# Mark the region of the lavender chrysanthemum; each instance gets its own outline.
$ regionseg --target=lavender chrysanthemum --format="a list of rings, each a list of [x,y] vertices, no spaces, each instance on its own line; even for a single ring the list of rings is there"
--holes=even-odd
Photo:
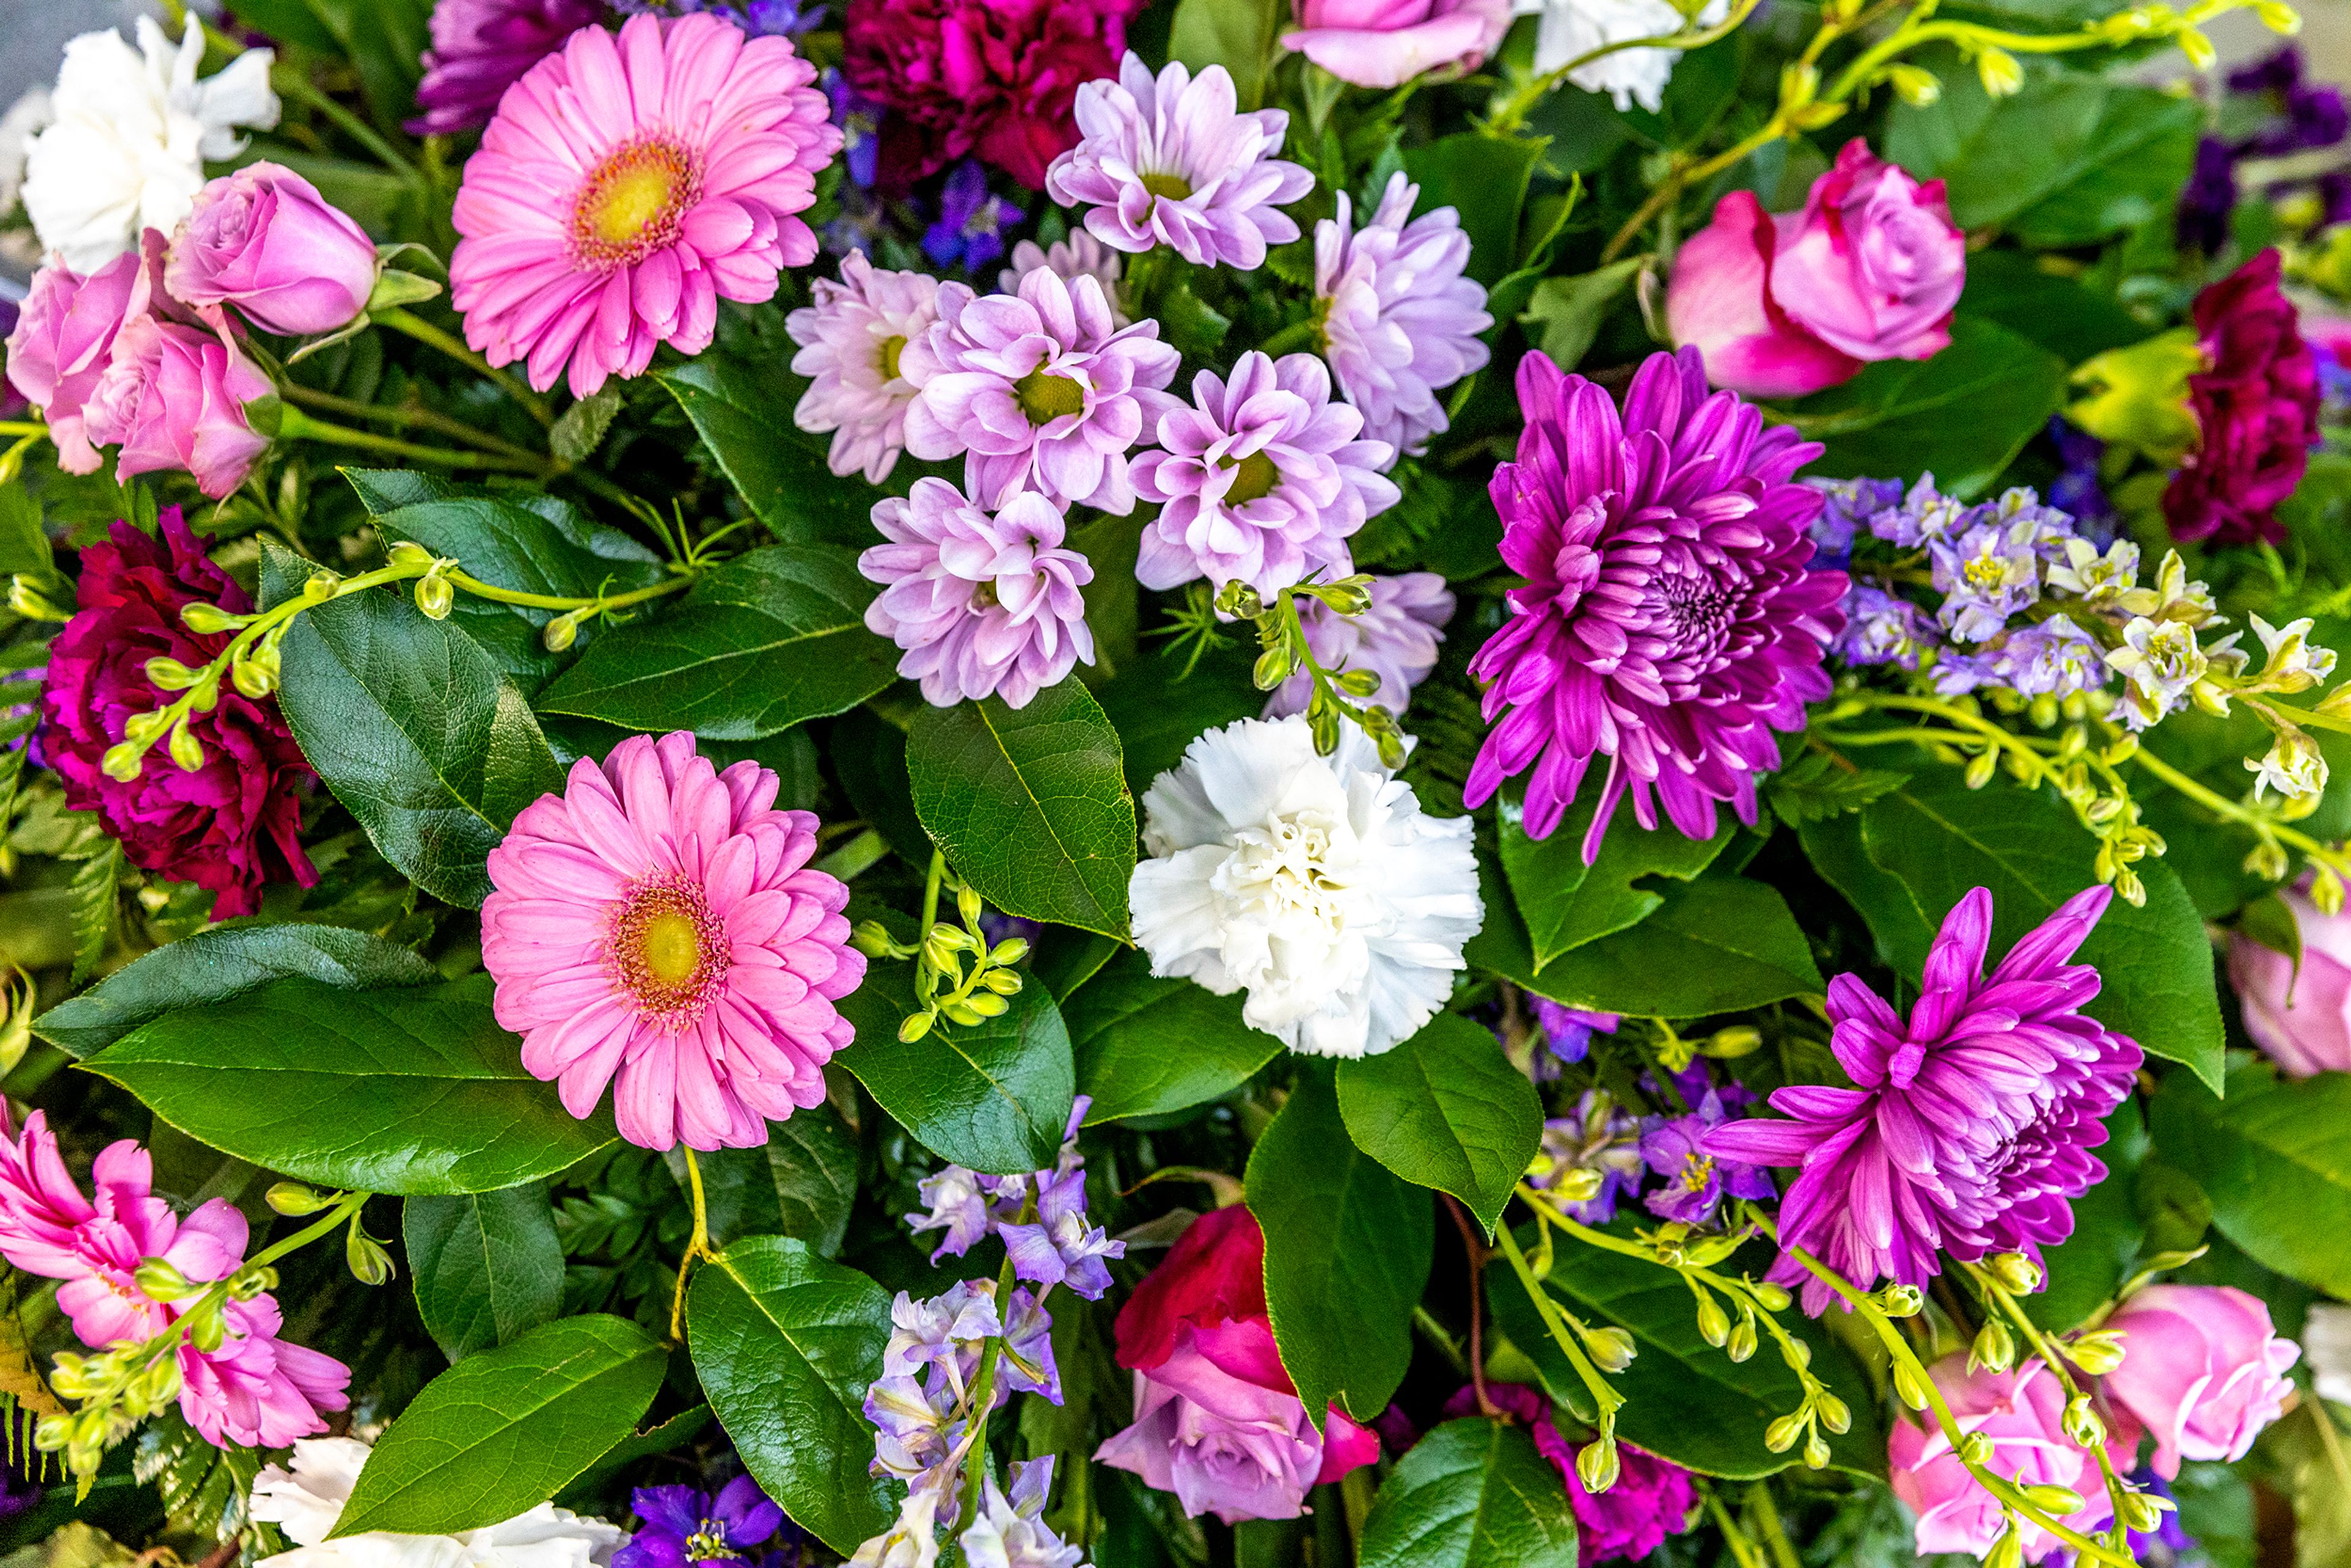
[[[853,251],[841,261],[839,281],[811,280],[812,306],[794,310],[787,317],[786,331],[799,347],[790,364],[795,372],[813,379],[794,411],[794,424],[810,433],[833,432],[827,465],[837,476],[862,471],[868,482],[879,484],[889,475],[904,445],[905,413],[917,392],[901,373],[901,358],[909,343],[923,337],[936,320],[937,280],[924,273],[874,269],[862,252]]]
[[[2015,945],[1987,979],[1983,970],[1994,912],[1988,890],[1973,889],[1949,914],[1926,961],[1919,998],[1907,1021],[1855,974],[1838,975],[1826,993],[1834,1053],[1855,1086],[1796,1085],[1774,1092],[1770,1103],[1792,1120],[1749,1119],[1715,1129],[1704,1145],[1717,1157],[1803,1168],[1781,1201],[1781,1244],[1804,1248],[1865,1291],[1883,1277],[1921,1288],[1939,1271],[1938,1250],[1966,1262],[2007,1250],[2034,1255],[2072,1233],[2071,1200],[2105,1177],[2105,1167],[2090,1151],[2106,1138],[2102,1121],[2126,1095],[2143,1057],[2139,1046],[2080,1011],[2101,988],[2095,967],[2068,962],[2105,911],[2112,889],[2096,885],[2074,896]],[[1804,1283],[1806,1309],[1817,1315],[1831,1299],[1828,1288],[1785,1257],[1773,1277]]]
[[[1318,598],[1301,597],[1298,607],[1310,650],[1317,662],[1328,670],[1371,670],[1380,676],[1380,685],[1366,701],[1401,716],[1408,706],[1412,692],[1433,670],[1445,629],[1458,602],[1439,573],[1416,572],[1392,576],[1373,576],[1366,584],[1371,606],[1359,616],[1342,615]],[[1302,670],[1271,693],[1262,716],[1276,717],[1306,710],[1311,697],[1311,675]]]
[[[1398,487],[1380,472],[1394,455],[1386,444],[1360,437],[1364,417],[1354,409],[1331,401],[1330,374],[1318,358],[1301,352],[1276,361],[1254,350],[1236,362],[1228,382],[1205,370],[1194,379],[1194,404],[1172,408],[1156,423],[1160,450],[1145,451],[1132,461],[1134,494],[1163,507],[1143,537],[1135,574],[1144,586],[1162,591],[1204,576],[1217,585],[1238,579],[1269,599],[1318,570],[1333,579],[1353,570],[1345,540],[1400,497]]]
[[[1464,798],[1473,809],[1493,796],[1505,779],[1533,768],[1525,794],[1525,831],[1540,840],[1557,829],[1595,756],[1608,758],[1607,774],[1582,852],[1593,862],[1618,801],[1629,791],[1640,824],[1654,829],[1659,798],[1675,827],[1692,839],[1711,837],[1721,800],[1750,825],[1757,820],[1756,777],[1779,762],[1773,731],[1802,728],[1805,704],[1831,691],[1822,655],[1841,624],[1844,572],[1806,570],[1814,547],[1806,530],[1823,498],[1792,476],[1819,452],[1727,392],[1709,394],[1697,351],[1651,355],[1633,379],[1622,414],[1604,390],[1534,352],[1521,359],[1517,390],[1527,419],[1515,462],[1498,466],[1489,488],[1505,525],[1502,559],[1530,580],[1507,594],[1511,616],[1471,661],[1493,728],[1472,767]]]
[[[1315,234],[1315,297],[1324,350],[1344,399],[1364,413],[1366,434],[1405,455],[1418,455],[1449,423],[1436,393],[1487,364],[1491,355],[1479,336],[1492,327],[1482,286],[1463,276],[1471,248],[1454,208],[1442,207],[1408,221],[1419,190],[1399,172],[1392,177],[1374,215],[1359,228],[1352,225],[1349,195],[1339,193],[1337,217],[1319,222]]]
[[[992,517],[942,479],[917,479],[907,498],[886,497],[872,507],[872,521],[890,542],[870,548],[859,557],[860,572],[883,588],[865,612],[867,626],[906,651],[897,673],[921,682],[925,701],[939,707],[995,695],[1016,710],[1067,675],[1077,662],[1093,663],[1094,648],[1081,590],[1094,575],[1084,556],[1062,548],[1065,520],[1057,507],[1034,491],[1017,494]]]
[[[1117,310],[1116,289],[1123,272],[1120,256],[1086,231],[1079,230],[1046,247],[1031,240],[1019,240],[1010,251],[1010,266],[998,273],[999,291],[1016,295],[1022,278],[1040,268],[1050,270],[1068,283],[1089,275],[1100,284],[1112,306],[1114,323],[1123,328],[1126,320]]]
[[[450,134],[481,128],[489,122],[505,91],[579,28],[602,18],[601,0],[438,0],[429,22],[432,47],[423,56],[423,77],[417,89],[417,105],[423,112],[405,127],[415,134]]]
[[[966,489],[981,507],[996,508],[1019,489],[1036,489],[1059,505],[1086,505],[1118,515],[1131,513],[1135,500],[1124,455],[1176,401],[1164,392],[1179,365],[1178,350],[1158,340],[1156,321],[1117,327],[1106,293],[1092,276],[1067,281],[1048,269],[1024,276],[1016,294],[979,297],[962,283],[944,284],[938,294],[939,320],[921,340],[909,342],[899,367],[919,393],[906,418],[906,448],[926,461],[966,455]]]
[[[1132,51],[1125,56],[1118,81],[1091,81],[1078,89],[1073,111],[1083,140],[1056,159],[1047,174],[1047,193],[1065,207],[1087,206],[1086,228],[1105,245],[1131,254],[1146,253],[1163,243],[1195,266],[1227,265],[1247,272],[1263,265],[1269,246],[1296,240],[1301,231],[1279,205],[1301,199],[1313,189],[1313,175],[1298,165],[1274,159],[1287,132],[1288,114],[1278,109],[1239,113],[1235,85],[1223,65],[1212,65],[1195,78],[1182,62],[1172,61],[1156,75]]]

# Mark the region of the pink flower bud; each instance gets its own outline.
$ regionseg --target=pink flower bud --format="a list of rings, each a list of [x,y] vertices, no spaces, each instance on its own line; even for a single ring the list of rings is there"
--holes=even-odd
[[[1297,0],[1299,28],[1281,36],[1282,47],[1301,53],[1339,78],[1363,87],[1395,88],[1441,67],[1476,68],[1494,51],[1510,25],[1511,8],[1499,0]]]
[[[127,252],[88,277],[57,264],[47,267],[35,277],[16,328],[6,340],[6,379],[33,404],[44,410],[62,469],[77,475],[96,472],[101,458],[84,431],[84,408],[104,371],[140,269],[140,256]]]
[[[2143,1422],[2156,1438],[2155,1469],[2168,1479],[2178,1475],[2183,1458],[2231,1461],[2244,1458],[2261,1429],[2278,1418],[2292,1385],[2283,1374],[2300,1358],[2297,1345],[2275,1337],[2267,1307],[2258,1299],[2235,1288],[2160,1285],[2139,1291],[2108,1320],[2105,1327],[2123,1335],[2124,1362],[2101,1383],[2107,1397]]]
[[[269,442],[248,423],[244,405],[272,392],[272,384],[231,342],[200,329],[141,316],[122,326],[110,362],[90,395],[86,415],[89,441],[100,445],[120,444],[118,479],[154,470],[183,469],[193,474],[204,494],[217,499],[233,492]]]
[[[261,162],[206,184],[172,241],[164,277],[171,294],[189,306],[234,305],[255,324],[270,332],[291,336],[330,332],[350,324],[364,309],[377,277],[376,248],[354,221],[325,201],[308,181],[277,164]]]
[[[2351,1071],[2351,913],[2326,916],[2300,890],[2287,889],[2280,894],[2299,927],[2303,950],[2298,976],[2294,958],[2240,934],[2231,937],[2228,957],[2229,977],[2241,999],[2243,1021],[2249,1036],[2290,1077],[2307,1077],[2321,1071]]]

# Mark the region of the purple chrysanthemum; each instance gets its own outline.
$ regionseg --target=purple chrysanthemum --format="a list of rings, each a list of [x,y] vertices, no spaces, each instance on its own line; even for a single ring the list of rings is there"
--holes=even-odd
[[[859,559],[860,572],[883,588],[865,612],[868,627],[906,651],[897,673],[921,682],[925,700],[937,707],[995,695],[1015,710],[1067,675],[1079,659],[1092,664],[1095,653],[1081,590],[1093,576],[1086,558],[1063,547],[1065,520],[1057,507],[1034,491],[1017,494],[992,517],[943,479],[917,479],[907,498],[886,497],[872,507],[872,521],[890,542],[867,549]]]
[[[1977,887],[1949,914],[1926,961],[1920,996],[1907,1022],[1855,974],[1838,975],[1826,993],[1834,1053],[1855,1086],[1796,1085],[1774,1092],[1770,1103],[1793,1120],[1750,1119],[1717,1128],[1704,1145],[1717,1157],[1803,1167],[1782,1201],[1778,1235],[1783,1247],[1802,1247],[1865,1291],[1883,1277],[1921,1288],[1939,1271],[1938,1250],[1967,1262],[2005,1250],[2037,1254],[2072,1233],[2071,1199],[2105,1177],[2105,1166],[2088,1151],[2105,1140],[2103,1120],[2125,1096],[2143,1057],[2139,1046],[2078,1010],[2099,992],[2097,969],[2067,962],[2105,911],[2112,889],[2097,885],[2074,895],[2011,948],[1988,979],[1982,973],[1994,913],[1989,891]],[[1784,1256],[1773,1277],[1804,1283],[1806,1310],[1817,1315],[1831,1299],[1828,1288]]]
[[[562,45],[574,30],[600,20],[605,13],[600,0],[438,0],[430,20],[431,48],[423,56],[423,75],[416,94],[422,114],[406,124],[416,134],[451,134],[486,126],[507,89]]]
[[[1806,569],[1815,548],[1806,530],[1823,500],[1792,476],[1820,451],[1726,392],[1709,395],[1697,350],[1651,355],[1633,379],[1622,414],[1604,390],[1535,352],[1521,359],[1517,389],[1527,420],[1515,461],[1497,467],[1489,489],[1506,527],[1500,554],[1529,583],[1507,593],[1511,614],[1468,666],[1485,686],[1484,713],[1495,724],[1470,772],[1464,799],[1474,809],[1530,766],[1523,821],[1530,837],[1545,838],[1559,826],[1595,755],[1608,758],[1608,773],[1582,851],[1593,862],[1618,800],[1629,791],[1642,827],[1656,827],[1657,797],[1678,831],[1702,840],[1716,831],[1716,802],[1729,801],[1745,823],[1757,821],[1756,778],[1779,761],[1772,731],[1802,728],[1805,704],[1831,691],[1822,655],[1841,624],[1845,573]]]
[[[1456,611],[1456,600],[1440,573],[1417,572],[1370,578],[1366,585],[1371,606],[1359,616],[1342,615],[1318,598],[1302,597],[1298,605],[1309,648],[1317,662],[1328,670],[1371,670],[1380,676],[1380,685],[1366,701],[1400,716],[1407,709],[1412,692],[1434,669],[1445,627]],[[1311,675],[1302,670],[1273,691],[1262,713],[1267,718],[1306,711],[1311,693]]]
[[[789,312],[785,330],[799,347],[790,364],[794,372],[812,379],[793,413],[796,426],[810,433],[833,432],[827,465],[837,476],[861,471],[876,486],[888,476],[904,447],[906,413],[917,393],[901,373],[899,362],[909,343],[922,337],[936,320],[937,280],[924,273],[873,268],[862,252],[854,250],[841,260],[839,282],[816,277],[810,284],[813,304]]]
[[[1252,350],[1234,365],[1229,382],[1205,370],[1194,379],[1194,404],[1171,408],[1156,422],[1159,450],[1144,451],[1131,464],[1134,492],[1163,507],[1143,536],[1135,573],[1144,586],[1162,591],[1204,576],[1218,585],[1238,579],[1269,598],[1319,570],[1331,579],[1353,572],[1345,540],[1400,497],[1397,486],[1379,472],[1394,455],[1388,445],[1361,437],[1364,419],[1354,408],[1332,402],[1329,371],[1312,354],[1291,354],[1277,361]]]
[[[1134,255],[1164,244],[1195,266],[1224,264],[1247,272],[1263,265],[1269,246],[1297,240],[1301,230],[1279,207],[1304,197],[1315,183],[1308,170],[1274,158],[1287,132],[1288,114],[1278,109],[1239,113],[1234,82],[1223,66],[1211,66],[1195,78],[1182,62],[1171,61],[1155,77],[1132,51],[1124,57],[1118,81],[1093,80],[1078,88],[1073,109],[1083,140],[1056,159],[1047,175],[1047,193],[1066,207],[1089,207],[1085,227],[1105,245]]]
[[[1024,276],[1017,294],[979,297],[962,283],[943,284],[936,301],[940,319],[922,340],[909,343],[900,361],[901,372],[920,392],[906,414],[906,449],[926,461],[967,455],[966,488],[979,506],[998,508],[1016,491],[1034,488],[1060,505],[1086,505],[1121,516],[1132,511],[1134,498],[1124,455],[1177,401],[1164,392],[1180,363],[1177,350],[1159,340],[1155,320],[1118,328],[1106,293],[1092,276],[1066,281],[1049,269]]]

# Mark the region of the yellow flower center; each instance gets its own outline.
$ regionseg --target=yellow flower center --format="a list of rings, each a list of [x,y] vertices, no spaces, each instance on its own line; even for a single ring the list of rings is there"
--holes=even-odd
[[[878,362],[881,378],[885,383],[899,377],[900,358],[908,341],[904,335],[896,335],[884,340],[881,345]]]
[[[701,962],[701,947],[693,919],[679,911],[664,911],[646,922],[640,941],[645,967],[653,977],[665,986],[676,987],[691,978]]]
[[[585,181],[575,200],[571,228],[574,251],[582,263],[603,269],[632,263],[675,241],[682,219],[698,193],[699,171],[687,151],[664,141],[648,141],[622,147],[607,157]]]
[[[724,924],[711,910],[701,888],[684,876],[652,877],[639,883],[613,908],[607,948],[607,971],[618,989],[632,999],[646,1018],[674,1033],[691,1026],[718,989],[732,962]]]
[[[1014,382],[1013,392],[1019,407],[1033,425],[1041,427],[1062,416],[1081,414],[1084,407],[1083,388],[1072,378],[1046,372],[1041,367]]]
[[[1252,454],[1236,462],[1228,461],[1222,465],[1235,475],[1225,497],[1226,505],[1238,507],[1263,497],[1271,493],[1280,482],[1280,471],[1270,458],[1260,452]]]
[[[1144,174],[1140,180],[1144,187],[1157,196],[1173,201],[1182,201],[1193,193],[1192,188],[1185,179],[1174,173],[1155,172]]]

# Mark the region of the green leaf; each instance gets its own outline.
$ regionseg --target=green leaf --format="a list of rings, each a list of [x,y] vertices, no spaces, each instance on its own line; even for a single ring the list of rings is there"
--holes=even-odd
[[[1569,950],[1639,924],[1663,903],[1662,894],[1635,884],[1643,878],[1655,875],[1687,882],[1702,873],[1729,843],[1739,824],[1728,816],[1711,840],[1691,840],[1668,824],[1645,831],[1627,810],[1614,813],[1593,864],[1585,866],[1581,847],[1597,805],[1597,791],[1572,808],[1555,831],[1541,841],[1530,838],[1517,811],[1504,811],[1499,831],[1499,855],[1531,943],[1537,971]]]
[[[893,963],[870,968],[865,983],[839,1005],[858,1030],[855,1041],[831,1060],[858,1078],[881,1106],[933,1152],[956,1164],[990,1174],[1024,1174],[1053,1165],[1076,1093],[1070,1038],[1059,1010],[1043,984],[1026,984],[1003,1015],[973,1027],[939,1020],[921,1039],[907,1044],[896,1039],[902,1019],[914,1012],[911,966]]]
[[[329,1539],[381,1531],[408,1534],[453,1534],[502,1522],[554,1496],[614,1445],[628,1438],[661,1385],[667,1360],[663,1346],[636,1323],[601,1313],[548,1322],[509,1344],[474,1354],[428,1384],[373,1447]]]
[[[75,940],[73,966],[68,984],[78,985],[91,974],[103,956],[116,926],[118,885],[124,860],[121,843],[108,837],[78,862],[69,884],[70,917]],[[159,749],[148,758],[147,767],[176,767]]]
[[[2150,330],[2115,299],[2085,285],[2076,278],[2043,269],[2031,253],[1989,248],[1968,256],[1966,284],[1959,308],[1970,317],[1990,320],[2043,347],[2071,365],[2147,338]]]
[[[354,991],[300,977],[272,980],[226,1000],[163,1014],[90,1057],[83,1066],[125,1089],[172,1126],[225,1153],[314,1184],[402,1196],[492,1191],[556,1174],[612,1139],[608,1114],[583,1124],[563,1109],[552,1086],[534,1081],[520,1066],[516,1040],[492,1019],[490,977],[478,974],[437,986]]]
[[[722,346],[653,376],[674,394],[716,462],[757,517],[788,545],[822,542],[858,547],[876,542],[869,516],[876,496],[860,478],[835,478],[827,466],[822,437],[806,435],[796,428],[791,415],[809,382],[789,371],[789,344],[776,344],[779,350],[753,360]]]
[[[556,1316],[561,1305],[564,1260],[546,1189],[536,1182],[486,1193],[411,1197],[402,1207],[402,1234],[417,1304],[428,1332],[452,1363],[518,1338]]]
[[[1546,277],[1536,284],[1520,321],[1537,346],[1563,370],[1574,370],[1594,341],[1604,316],[1629,287],[1647,257],[1630,257],[1580,276]]]
[[[1487,924],[1464,953],[1472,967],[1494,972],[1562,1005],[1593,1010],[1673,1018],[1691,1018],[1751,1008],[1825,989],[1806,940],[1779,893],[1766,884],[1738,876],[1713,875],[1665,885],[1658,908],[1634,928],[1576,947],[1536,972],[1523,926],[1489,880],[1485,884]]]
[[[1385,1409],[1411,1361],[1411,1313],[1427,1281],[1435,1244],[1429,1196],[1402,1181],[1352,1144],[1329,1076],[1311,1066],[1300,1073],[1289,1099],[1250,1153],[1245,1181],[1248,1201],[1266,1237],[1265,1285],[1270,1318],[1282,1363],[1318,1429],[1333,1401],[1358,1421],[1368,1421]]]
[[[921,711],[909,734],[907,764],[915,810],[928,832],[963,878],[1005,914],[1072,925],[1124,939],[1128,926],[1127,887],[1135,864],[1136,828],[1134,801],[1123,779],[1120,736],[1083,685],[1072,677],[1038,694],[1026,707],[1014,711],[998,698]]]
[[[1577,1522],[1561,1476],[1526,1432],[1501,1422],[1474,1416],[1450,1421],[1425,1435],[1397,1463],[1381,1488],[1364,1526],[1360,1568],[1574,1568],[1578,1561]]]
[[[1770,1422],[1801,1405],[1802,1387],[1766,1331],[1757,1354],[1740,1364],[1707,1343],[1698,1328],[1692,1292],[1674,1270],[1570,1239],[1559,1240],[1544,1287],[1579,1318],[1614,1322],[1633,1335],[1637,1352],[1628,1369],[1608,1379],[1626,1398],[1618,1415],[1618,1435],[1635,1446],[1705,1474],[1733,1479],[1760,1479],[1802,1461],[1799,1453],[1772,1454],[1763,1441]],[[1878,1400],[1862,1369],[1818,1322],[1792,1310],[1777,1318],[1812,1354],[1812,1370],[1851,1406],[1854,1427],[1844,1436],[1828,1435],[1834,1466],[1858,1475],[1884,1476],[1886,1448]],[[1589,1397],[1507,1261],[1498,1258],[1487,1270],[1487,1294],[1497,1325],[1538,1368],[1553,1396],[1588,1413]],[[1752,1246],[1742,1265],[1758,1278],[1769,1259]],[[1735,1277],[1742,1266],[1735,1262],[1717,1270]],[[1530,1227],[1522,1244],[1535,1245]]]
[[[546,712],[597,719],[647,732],[687,727],[710,739],[750,740],[768,736],[806,720],[844,712],[887,686],[894,677],[895,651],[864,626],[863,612],[874,589],[859,575],[852,552],[833,547],[805,545],[756,549],[709,573],[676,609],[608,632],[541,694],[538,705]]]
[[[1827,753],[1806,749],[1771,776],[1765,787],[1765,799],[1780,820],[1792,828],[1857,811],[1875,800],[1908,781],[1909,775],[1880,769],[1857,768]]]
[[[1441,207],[1455,207],[1471,244],[1468,273],[1489,287],[1508,272],[1518,255],[1518,229],[1531,175],[1547,142],[1542,139],[1499,138],[1467,131],[1411,147],[1405,155],[1405,173],[1420,189],[1415,213],[1424,214]]]
[[[572,1481],[555,1500],[559,1505],[591,1514],[601,1508],[611,1483],[631,1467],[646,1458],[672,1452],[700,1435],[710,1424],[714,1414],[707,1404],[696,1404],[649,1428],[632,1434],[607,1452]]]
[[[1336,1079],[1337,1099],[1349,1134],[1358,1148],[1408,1182],[1450,1193],[1476,1215],[1489,1235],[1541,1141],[1543,1108],[1531,1082],[1509,1061],[1492,1032],[1455,1014],[1440,1013],[1418,1033],[1388,1051],[1339,1063]]]
[[[1254,652],[1235,636],[1223,646],[1209,650],[1187,675],[1185,671],[1190,649],[1164,645],[1132,662],[1093,694],[1118,735],[1127,782],[1134,797],[1139,800],[1160,774],[1179,765],[1188,745],[1206,731],[1261,715],[1265,697],[1254,688],[1249,676]]]
[[[830,1258],[841,1251],[857,1190],[860,1150],[852,1134],[829,1105],[802,1110],[782,1123],[772,1124],[765,1153],[778,1207],[781,1234],[800,1239],[820,1255]]]
[[[2229,1240],[2271,1270],[2336,1296],[2351,1296],[2351,1074],[2328,1072],[2301,1081],[2281,1080],[2267,1061],[2255,1061],[2229,1073],[2223,1100],[2178,1073],[2166,1078],[2153,1105],[2152,1132],[2156,1152],[2165,1164],[2194,1174],[2210,1197],[2213,1222]]]
[[[414,112],[421,56],[431,41],[426,21],[432,7],[422,0],[303,0],[318,25],[336,41],[332,53],[350,62],[360,81],[371,117],[381,130],[397,134],[403,120]]]
[[[882,833],[893,851],[914,867],[926,867],[933,846],[914,811],[906,761],[907,737],[904,730],[877,716],[869,706],[846,713],[830,727],[828,749],[833,770],[857,815]]]
[[[543,794],[562,789],[561,770],[519,690],[496,669],[484,651],[453,623],[428,620],[394,594],[367,591],[330,601],[298,615],[283,643],[281,708],[307,758],[392,864],[437,898],[476,908],[491,890],[485,862],[520,810]]]
[[[1211,66],[1223,65],[1233,79],[1240,110],[1252,112],[1262,104],[1269,64],[1274,57],[1273,41],[1283,13],[1272,0],[1179,0],[1172,20],[1167,56],[1185,64],[1196,76]]]
[[[844,1555],[887,1527],[895,1511],[887,1486],[865,1472],[873,1436],[861,1411],[866,1386],[880,1375],[890,1319],[891,1296],[865,1275],[818,1257],[798,1239],[763,1236],[736,1243],[697,1272],[688,1298],[688,1340],[696,1375],[748,1471],[794,1521]]]
[[[1249,1081],[1283,1049],[1280,1040],[1242,1022],[1240,995],[1218,997],[1188,978],[1152,976],[1149,956],[1135,948],[1123,950],[1068,998],[1062,1009],[1076,1055],[1079,1089],[1092,1100],[1088,1124],[1173,1113],[1225,1095]]]
[[[166,1012],[228,1000],[272,979],[302,975],[326,985],[355,989],[419,985],[440,977],[433,966],[413,950],[367,932],[316,925],[235,925],[208,929],[157,948],[34,1019],[33,1030],[74,1057],[85,1057]]]

